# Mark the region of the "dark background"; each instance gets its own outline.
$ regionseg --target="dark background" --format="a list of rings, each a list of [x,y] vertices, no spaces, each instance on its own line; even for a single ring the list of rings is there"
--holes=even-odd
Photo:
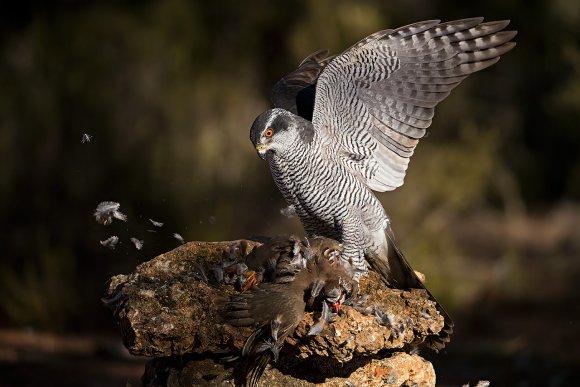
[[[99,302],[109,276],[132,271],[135,265],[179,245],[172,235],[175,231],[188,240],[226,240],[287,232],[302,232],[298,222],[284,218],[279,211],[285,204],[247,137],[254,117],[267,108],[270,86],[312,51],[326,47],[337,53],[371,32],[433,18],[448,20],[474,16],[513,20],[509,28],[518,30],[518,46],[496,65],[465,80],[438,109],[428,137],[418,146],[402,189],[379,195],[393,221],[399,241],[416,269],[426,274],[429,287],[456,319],[456,333],[449,348],[437,356],[425,354],[435,365],[440,385],[459,385],[484,379],[496,386],[571,386],[580,363],[580,293],[577,279],[580,273],[580,44],[580,2],[503,0],[484,2],[418,0],[408,1],[351,1],[305,0],[282,3],[270,1],[67,1],[15,1],[0,7],[0,386],[61,385],[96,386],[138,384],[144,361],[126,355],[111,314]],[[96,223],[91,212],[103,200],[118,201],[130,220],[103,226]],[[98,243],[113,234],[121,237],[117,250],[108,250]],[[132,236],[145,240],[145,248],[137,252],[129,240]],[[166,224],[155,234],[149,218]],[[90,143],[80,143],[84,132],[92,136]]]

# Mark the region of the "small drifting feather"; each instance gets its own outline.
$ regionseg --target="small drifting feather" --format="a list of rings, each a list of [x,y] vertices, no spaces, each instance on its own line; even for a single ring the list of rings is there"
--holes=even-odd
[[[83,133],[81,139],[81,143],[87,143],[91,141],[92,137],[92,136],[86,133]]]
[[[280,210],[280,213],[284,216],[288,218],[293,218],[297,216],[296,210],[294,206],[292,205],[288,205],[290,206],[285,207]]]
[[[112,223],[112,217],[127,222],[127,216],[119,211],[120,204],[116,202],[102,201],[97,207],[94,213],[95,218],[97,222],[104,225],[108,225]]]
[[[185,242],[183,238],[180,234],[176,233],[175,234],[174,232],[173,237],[176,239],[182,244],[186,243]]]
[[[103,241],[100,241],[100,244],[112,250],[115,249],[116,246],[119,240],[120,239],[116,236],[112,236]]]
[[[144,241],[142,240],[136,239],[138,238],[131,237],[130,239],[133,244],[134,244],[136,249],[139,250],[141,250],[144,244]]]
[[[165,224],[164,223],[155,221],[156,220],[150,219],[148,220],[156,227],[161,227]]]
[[[481,380],[479,381],[478,381],[475,387],[488,387],[490,386],[490,382],[486,380]],[[468,383],[466,384],[464,384],[463,387],[470,387],[470,384]]]

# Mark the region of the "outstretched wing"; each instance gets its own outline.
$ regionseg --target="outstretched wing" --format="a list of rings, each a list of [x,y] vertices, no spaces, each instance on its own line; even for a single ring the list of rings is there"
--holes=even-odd
[[[380,31],[362,40],[331,61],[320,75],[317,83],[316,96],[312,121],[316,130],[330,137],[332,142],[345,157],[347,163],[363,180],[368,187],[377,191],[392,190],[402,185],[409,161],[420,138],[424,136],[432,121],[435,106],[449,95],[450,91],[470,74],[490,66],[497,62],[500,56],[513,48],[516,44],[510,41],[516,35],[516,31],[502,31],[510,21],[498,21],[483,23],[483,18],[472,18],[443,23],[438,20],[420,22],[393,30]]]
[[[311,54],[302,61],[298,68],[278,81],[274,86],[271,93],[271,99],[274,107],[282,108],[311,121],[315,97],[316,85],[317,80],[321,72],[334,57],[329,55],[328,50],[320,50]]]

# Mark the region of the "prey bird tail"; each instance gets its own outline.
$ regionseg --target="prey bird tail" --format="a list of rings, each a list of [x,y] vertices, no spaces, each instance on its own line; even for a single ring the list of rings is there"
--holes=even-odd
[[[272,357],[271,353],[260,353],[251,359],[246,371],[246,376],[242,387],[258,387],[260,379],[270,361],[271,361]]]
[[[245,372],[245,377],[243,383],[243,387],[258,387],[260,379],[270,361],[275,358],[275,354],[279,348],[277,348],[277,342],[272,342],[270,328],[270,324],[263,324],[262,326],[256,329],[246,341],[241,355],[249,357]],[[265,349],[268,345],[270,350]]]
[[[369,256],[368,261],[372,269],[379,273],[385,282],[391,287],[402,290],[413,289],[423,289],[427,292],[429,299],[435,302],[437,311],[444,317],[444,326],[438,334],[429,335],[425,340],[423,344],[437,352],[445,347],[450,340],[451,335],[453,331],[454,324],[451,318],[442,306],[425,286],[419,278],[395,243],[392,232],[389,228],[385,233],[386,237],[386,242],[380,247],[376,253]]]

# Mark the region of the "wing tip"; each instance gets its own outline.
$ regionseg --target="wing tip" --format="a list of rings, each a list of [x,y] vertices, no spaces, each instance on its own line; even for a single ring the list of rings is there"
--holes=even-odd
[[[449,21],[442,23],[440,23],[442,26],[458,24],[466,24],[469,26],[466,28],[470,28],[474,26],[478,25],[482,23],[484,19],[485,18],[480,16],[478,17],[465,18],[456,20]]]
[[[517,46],[517,42],[511,41],[510,41],[500,46],[503,47],[503,53],[500,55],[503,55],[508,52],[515,48]]]
[[[510,19],[504,19],[502,20],[498,20],[481,23],[481,25],[491,27],[495,27],[499,30],[503,29],[509,25],[511,21]]]

